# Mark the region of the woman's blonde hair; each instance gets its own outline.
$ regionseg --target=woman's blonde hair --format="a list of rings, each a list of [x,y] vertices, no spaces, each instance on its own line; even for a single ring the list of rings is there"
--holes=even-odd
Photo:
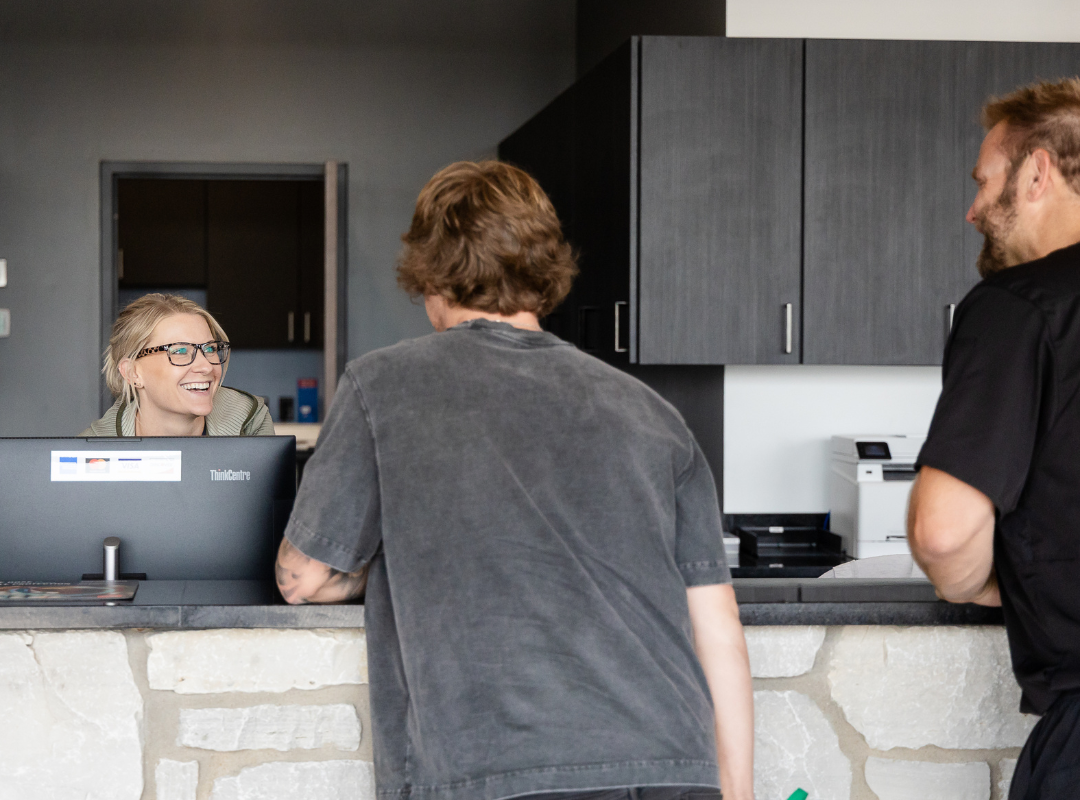
[[[121,311],[113,325],[108,348],[104,353],[103,371],[108,387],[115,398],[123,395],[127,403],[138,406],[138,395],[134,387],[120,372],[119,365],[125,359],[133,359],[148,343],[158,323],[168,317],[179,314],[190,314],[199,316],[206,321],[215,340],[228,341],[227,335],[211,314],[193,301],[178,295],[151,293],[135,300]],[[222,365],[222,379],[227,368],[227,363]]]

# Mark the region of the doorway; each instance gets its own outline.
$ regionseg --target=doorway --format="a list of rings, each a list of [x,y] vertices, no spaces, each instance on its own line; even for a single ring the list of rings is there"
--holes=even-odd
[[[346,359],[346,309],[347,165],[335,161],[322,164],[217,164],[101,162],[101,352],[107,347],[112,325],[119,311],[134,299],[154,290],[187,296],[209,310],[223,326],[234,346],[225,383],[266,397],[275,422],[296,421],[300,405],[296,399],[299,379],[318,378],[318,420],[331,400]],[[114,402],[102,377],[100,384],[101,414]]]

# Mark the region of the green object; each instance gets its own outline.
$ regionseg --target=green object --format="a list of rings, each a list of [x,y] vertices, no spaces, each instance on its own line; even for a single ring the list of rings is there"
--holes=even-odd
[[[791,794],[787,800],[807,800],[808,794],[804,789],[798,788],[795,792]]]

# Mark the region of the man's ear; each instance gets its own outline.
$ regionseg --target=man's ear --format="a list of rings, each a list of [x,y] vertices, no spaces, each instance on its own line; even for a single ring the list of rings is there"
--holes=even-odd
[[[1025,177],[1026,186],[1021,186],[1025,193],[1028,200],[1036,201],[1042,198],[1050,189],[1054,180],[1052,173],[1055,169],[1052,158],[1047,150],[1037,147],[1030,155],[1026,165],[1027,169]]]

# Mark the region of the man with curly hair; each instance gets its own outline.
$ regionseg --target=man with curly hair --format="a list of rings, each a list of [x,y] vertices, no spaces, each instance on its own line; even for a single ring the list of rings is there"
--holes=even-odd
[[[478,800],[518,797],[671,800],[678,798],[752,797],[752,697],[747,652],[725,558],[714,479],[698,445],[676,410],[637,380],[542,330],[539,321],[565,298],[577,269],[551,203],[532,177],[507,164],[462,162],[436,173],[420,194],[398,268],[400,286],[422,300],[437,333],[370,353],[349,363],[303,481],[278,559],[278,585],[288,602],[332,602],[357,597],[364,588],[376,780],[379,797]]]

